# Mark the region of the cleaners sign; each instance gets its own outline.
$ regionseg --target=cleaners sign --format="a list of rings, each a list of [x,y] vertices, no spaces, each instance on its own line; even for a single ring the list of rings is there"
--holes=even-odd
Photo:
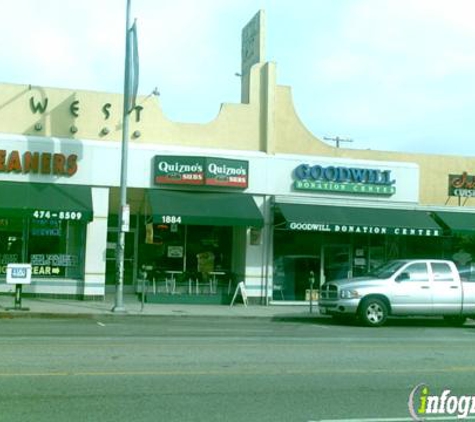
[[[334,166],[329,166],[325,167],[317,165],[300,164],[294,171],[294,187],[296,190],[315,191],[320,191],[355,194],[378,195],[390,196],[396,193],[395,180],[391,178],[391,170],[386,170],[382,171],[377,169]]]
[[[165,184],[186,185],[217,186],[244,189],[248,187],[248,175],[249,173],[247,161],[210,157],[170,156],[155,156],[154,163],[154,184],[159,185]]]

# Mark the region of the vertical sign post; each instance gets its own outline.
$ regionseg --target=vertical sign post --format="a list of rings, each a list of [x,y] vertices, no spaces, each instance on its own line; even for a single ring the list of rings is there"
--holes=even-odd
[[[117,312],[125,312],[123,301],[124,269],[125,232],[129,230],[129,222],[130,210],[127,202],[127,176],[128,156],[129,114],[134,109],[138,86],[138,57],[136,27],[135,21],[133,26],[130,25],[130,18],[131,0],[127,0],[126,21],[126,37],[124,83],[123,115],[122,136],[121,163],[120,188],[120,204],[118,228],[118,237],[116,253],[116,291],[115,304],[112,311]]]
[[[15,310],[28,311],[30,308],[22,307],[21,299],[22,289],[23,284],[31,284],[31,276],[32,268],[31,264],[7,264],[6,284],[15,284],[15,298],[14,307],[5,309],[11,310]]]

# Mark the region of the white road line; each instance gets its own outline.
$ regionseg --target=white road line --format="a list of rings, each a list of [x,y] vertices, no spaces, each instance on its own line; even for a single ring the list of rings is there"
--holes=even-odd
[[[309,422],[414,422],[414,419],[411,417],[399,417],[394,418],[373,418],[339,419],[330,419],[312,420],[307,421]],[[475,420],[475,416],[468,416],[462,419],[455,416],[440,416],[436,417],[425,417],[420,420],[429,422],[434,421],[441,421],[468,420]]]

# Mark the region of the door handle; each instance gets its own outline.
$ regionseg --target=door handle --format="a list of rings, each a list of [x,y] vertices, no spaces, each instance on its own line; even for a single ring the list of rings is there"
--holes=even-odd
[[[451,289],[457,289],[460,287],[456,286],[450,286]]]
[[[427,286],[421,286],[421,289],[428,289],[431,287]]]

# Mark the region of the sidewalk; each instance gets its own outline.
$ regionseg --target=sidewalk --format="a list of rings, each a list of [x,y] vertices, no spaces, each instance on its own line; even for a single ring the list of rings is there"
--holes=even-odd
[[[152,303],[145,303],[143,307],[141,302],[135,294],[124,294],[124,301],[125,313],[112,312],[115,302],[115,294],[106,294],[105,299],[89,301],[32,297],[22,298],[22,307],[30,309],[26,311],[7,309],[14,307],[14,295],[0,295],[0,318],[23,317],[84,317],[125,315],[138,316],[210,316],[256,318],[313,318],[319,315],[317,307],[314,303],[312,314],[310,313],[308,304],[296,305],[250,305],[246,307],[240,303],[233,306],[221,305],[160,304]]]

